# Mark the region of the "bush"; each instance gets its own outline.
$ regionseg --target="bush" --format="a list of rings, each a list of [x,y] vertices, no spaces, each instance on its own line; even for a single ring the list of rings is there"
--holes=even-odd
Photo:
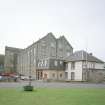
[[[34,89],[34,87],[29,85],[25,86],[24,87],[24,91],[33,91]]]

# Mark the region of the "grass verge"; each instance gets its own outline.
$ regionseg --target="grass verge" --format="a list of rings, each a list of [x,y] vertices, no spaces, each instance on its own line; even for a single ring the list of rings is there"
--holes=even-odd
[[[21,89],[9,89],[5,88],[7,89],[0,89],[0,105],[105,105],[105,89],[86,89],[80,88],[70,89],[72,88],[68,89],[55,89],[41,88],[31,92],[24,91]]]

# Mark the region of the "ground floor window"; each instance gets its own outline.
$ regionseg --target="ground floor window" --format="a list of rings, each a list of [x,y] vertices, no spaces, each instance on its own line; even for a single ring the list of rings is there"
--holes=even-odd
[[[44,76],[44,79],[47,79],[47,74],[45,72]]]
[[[71,72],[71,80],[75,80],[75,73],[73,72]]]
[[[60,77],[61,79],[63,75],[61,74],[63,73],[60,73]]]
[[[68,72],[65,72],[65,79],[68,79]]]
[[[53,72],[52,77],[55,78],[55,73],[54,74]]]

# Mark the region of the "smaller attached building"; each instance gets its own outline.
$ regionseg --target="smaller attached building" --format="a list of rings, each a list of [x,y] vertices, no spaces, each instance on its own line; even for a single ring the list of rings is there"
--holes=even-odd
[[[4,55],[0,54],[0,73],[3,73],[4,71]]]
[[[101,60],[95,57],[91,54],[88,53],[84,51],[78,51],[74,53],[68,58],[69,59],[65,62],[67,62],[66,65],[65,76],[66,74],[65,78],[66,76],[66,80],[79,81],[88,81],[99,82],[105,80],[105,73],[104,62]]]
[[[41,79],[46,80],[64,80],[65,78],[65,70],[64,72],[65,68],[64,70],[65,65],[64,67],[64,61],[60,59],[48,58],[46,59],[41,59],[37,61],[37,64],[36,77],[37,80],[43,80]]]

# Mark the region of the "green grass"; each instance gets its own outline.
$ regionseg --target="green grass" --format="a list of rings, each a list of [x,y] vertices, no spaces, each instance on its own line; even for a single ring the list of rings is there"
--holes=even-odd
[[[21,89],[0,89],[0,105],[105,105],[105,89],[85,89],[81,88],[80,90],[80,88],[72,89],[50,89],[46,88],[44,89],[37,89],[37,91],[30,92],[26,92]]]

